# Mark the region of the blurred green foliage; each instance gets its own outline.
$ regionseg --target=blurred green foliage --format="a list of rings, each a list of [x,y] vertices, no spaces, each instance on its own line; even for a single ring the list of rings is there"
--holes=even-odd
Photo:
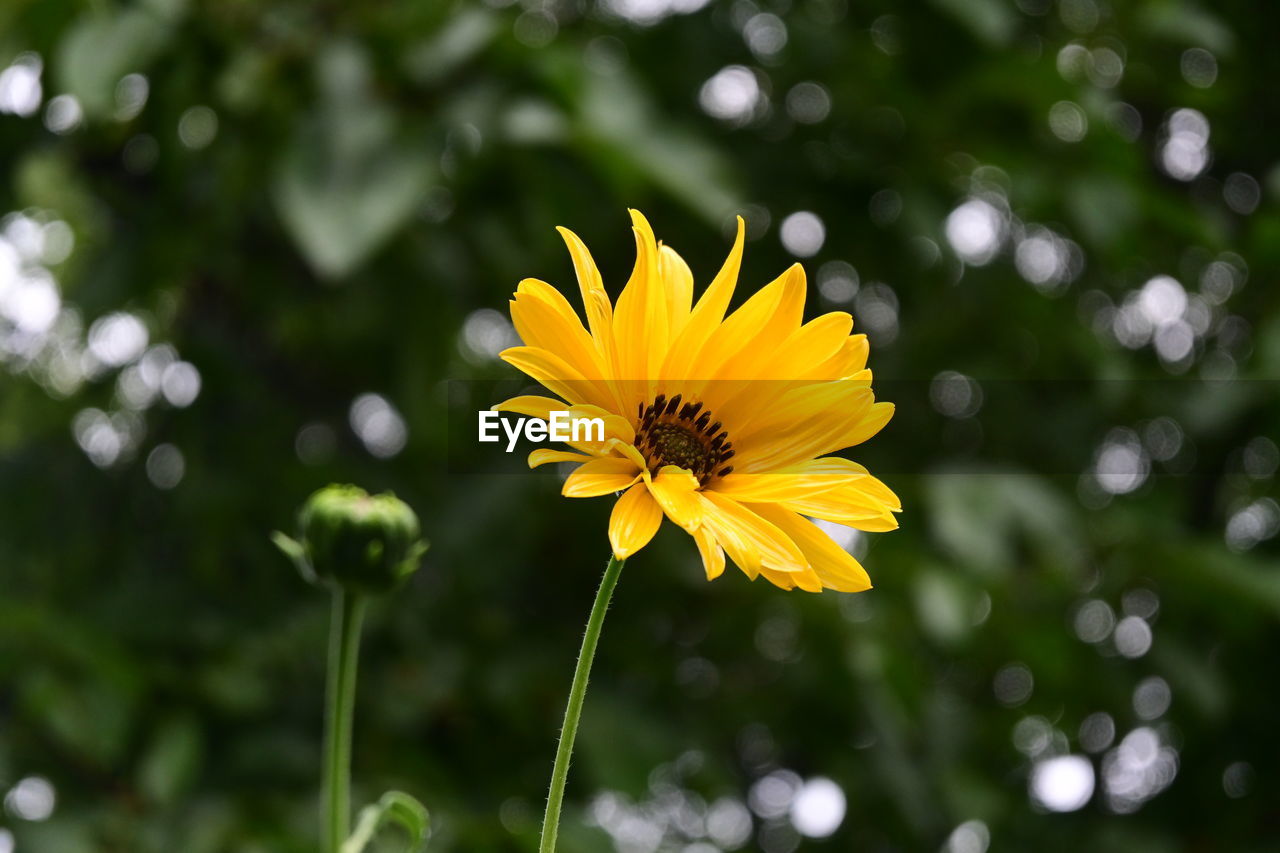
[[[668,530],[626,567],[596,664],[562,835],[565,853],[597,853],[632,831],[619,850],[977,850],[1275,850],[1280,823],[1273,651],[1280,639],[1275,468],[1280,363],[1277,55],[1266,2],[1035,0],[904,4],[809,0],[494,4],[12,0],[0,6],[0,215],[0,455],[0,848],[28,853],[314,850],[326,606],[267,541],[312,490],[332,480],[394,491],[416,509],[433,547],[409,585],[370,614],[357,710],[356,801],[399,787],[431,809],[435,851],[531,851],[574,652],[606,552],[607,501],[561,501],[554,475],[478,476],[451,467],[445,381],[510,377],[491,354],[511,334],[494,313],[524,275],[575,288],[555,224],[575,228],[592,248],[616,294],[632,256],[624,207],[640,207],[705,284],[723,256],[734,212],[751,224],[743,281],[752,289],[776,276],[806,239],[821,220],[810,305],[850,310],[870,334],[877,377],[921,381],[871,447],[906,506],[901,531],[859,540],[877,589],[861,596],[787,594],[732,573],[708,586],[687,537]],[[800,837],[786,811],[792,775],[834,779],[848,810],[830,838]],[[993,419],[963,378],[928,384],[944,370],[1024,390],[1027,402]],[[1069,452],[1102,468],[991,469],[994,434],[1028,460]],[[1095,790],[1082,806],[1080,765],[1047,760],[1084,755]],[[1054,394],[1063,378],[1089,393]]]

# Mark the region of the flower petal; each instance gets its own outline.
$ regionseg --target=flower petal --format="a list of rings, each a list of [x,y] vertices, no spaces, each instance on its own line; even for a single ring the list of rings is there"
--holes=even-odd
[[[611,450],[616,451],[633,462],[641,473],[647,475],[647,463],[644,457],[634,445],[635,444],[620,442],[616,442],[612,445]]]
[[[713,379],[753,379],[751,366],[769,357],[791,330],[783,328],[795,317],[796,293],[803,290],[802,277],[798,280],[790,270],[782,276],[753,295],[713,331],[697,356],[688,378],[696,381],[690,386],[695,392]],[[798,300],[802,308],[803,295]]]
[[[513,323],[523,343],[552,352],[586,379],[596,384],[609,395],[607,399],[615,411],[622,410],[624,398],[619,395],[611,380],[613,373],[610,363],[602,355],[596,343],[566,299],[551,285],[535,279],[525,279],[520,284],[510,306],[510,312]]]
[[[761,379],[764,370],[786,340],[799,329],[805,300],[806,278],[802,265],[794,264],[773,282],[761,289],[728,318],[711,337],[698,358],[696,379]]]
[[[868,378],[812,383],[790,389],[767,406],[761,406],[759,413],[746,424],[734,426],[733,439],[736,447],[743,449],[752,444],[762,444],[754,438],[761,435],[766,443],[788,434],[799,435],[814,432],[825,432],[847,426],[850,420],[862,416],[875,399]]]
[[[869,346],[866,334],[852,335],[845,340],[837,353],[825,361],[816,364],[796,374],[796,379],[809,380],[835,380],[845,378],[857,373],[865,368],[869,354]]]
[[[663,516],[662,510],[650,494],[644,483],[635,483],[615,504],[609,521],[609,536],[615,557],[625,559],[643,548],[656,534]]]
[[[714,580],[723,573],[725,566],[725,553],[723,548],[719,545],[714,536],[707,527],[701,527],[692,534],[701,556],[708,581]]]
[[[565,451],[548,448],[540,448],[531,452],[528,458],[528,464],[531,469],[545,464],[559,462],[588,462],[592,460],[593,456],[571,451]]]
[[[837,449],[854,446],[868,440],[880,431],[889,421],[892,417],[896,408],[894,403],[888,402],[880,402],[874,404],[866,417],[846,436],[848,443]]]
[[[669,336],[674,340],[688,321],[690,315],[692,302],[693,276],[686,262],[670,246],[662,245],[659,250],[659,270],[664,286],[667,307]]]
[[[715,481],[715,491],[743,502],[760,503],[779,503],[806,499],[829,492],[856,480],[869,477],[865,468],[839,456],[812,460],[780,470],[758,473],[732,473]]]
[[[632,210],[633,230],[635,235],[637,256],[631,277],[618,299],[613,326],[618,349],[620,379],[629,380],[635,402],[642,399],[647,391],[643,381],[656,379],[668,345],[668,309],[664,283],[660,274],[657,245],[649,224],[639,212]],[[634,411],[633,401],[626,401],[633,404],[625,412]]]
[[[857,411],[839,410],[817,414],[804,427],[801,433],[784,433],[762,442],[735,442],[745,463],[741,466],[743,470],[758,471],[785,467],[807,459],[837,452],[861,443],[880,431],[892,416],[895,404],[880,402],[865,407],[866,399],[862,399]]]
[[[695,476],[686,469],[669,465],[661,468],[656,477],[652,478],[649,487],[654,497],[667,516],[679,526],[688,531],[694,531],[701,525],[703,512],[702,503],[697,497],[699,482]]]
[[[795,388],[812,383],[817,377],[801,378],[813,373],[815,365],[828,364],[845,347],[853,320],[847,313],[833,312],[819,317],[796,330],[754,367],[755,377],[747,380],[721,380],[716,383],[716,414],[726,423],[734,424],[736,430],[742,430],[756,417],[771,410],[771,403]],[[822,376],[827,380],[842,376]]]
[[[751,505],[752,509],[771,522],[790,537],[801,550],[824,587],[843,592],[857,592],[869,589],[872,585],[869,577],[859,562],[814,524],[795,512],[775,506],[761,505]]]
[[[767,568],[762,568],[761,573],[768,581],[782,589],[787,590],[798,588],[808,592],[822,592],[822,583],[816,572],[809,568],[799,572],[781,572]]]
[[[575,421],[587,419],[601,419],[604,423],[603,441],[599,442],[568,442],[576,446],[582,446],[584,450],[591,445],[606,444],[611,439],[617,439],[628,444],[633,443],[635,439],[635,429],[630,421],[607,410],[594,406],[583,404],[569,407],[568,410],[571,420]]]
[[[765,566],[778,571],[803,571],[808,567],[802,553],[779,529],[734,500],[711,491],[698,492],[704,507],[703,524],[708,527],[733,561],[753,580]]]
[[[842,351],[853,325],[853,317],[845,312],[832,312],[820,316],[802,326],[790,335],[779,348],[778,357],[762,368],[762,378],[793,379],[815,364],[824,363]]]
[[[661,370],[661,378],[678,380],[690,378],[695,359],[706,342],[722,321],[734,291],[740,271],[745,235],[745,222],[739,215],[735,241],[721,269],[696,304],[679,336],[674,338]]]
[[[537,381],[549,390],[572,403],[587,403],[608,409],[613,402],[611,391],[601,384],[587,379],[577,370],[564,361],[560,356],[548,350],[530,346],[510,347],[499,354],[501,358]]]
[[[605,375],[603,363],[594,341],[564,296],[550,284],[536,279],[524,279],[519,284],[511,305],[511,316],[517,332],[526,345],[540,347],[555,352],[589,379],[599,379]]]
[[[616,375],[616,355],[612,331],[612,307],[599,271],[589,251],[581,239],[573,232],[566,228],[558,227],[558,231],[565,242],[574,265],[591,334],[606,366],[610,368],[611,374]]]
[[[616,457],[602,457],[593,459],[577,468],[566,480],[562,489],[562,494],[567,497],[593,497],[623,490],[640,480],[640,473],[632,459]]]
[[[882,531],[894,529],[898,526],[892,512],[901,511],[901,504],[897,496],[875,477],[868,475],[848,481],[836,488],[822,492],[778,501],[787,508],[806,515],[844,524],[868,531]]]
[[[563,401],[558,399],[534,395],[522,395],[507,400],[491,407],[492,412],[509,412],[526,415],[542,420],[548,420],[552,411],[564,410],[569,406]]]

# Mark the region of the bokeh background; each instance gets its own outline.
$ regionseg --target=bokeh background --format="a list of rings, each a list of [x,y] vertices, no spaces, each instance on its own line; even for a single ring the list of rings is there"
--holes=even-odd
[[[355,770],[358,801],[399,786],[432,808],[437,851],[532,851],[571,664],[605,555],[609,500],[561,501],[555,473],[479,475],[456,462],[469,448],[447,429],[448,385],[512,377],[494,354],[513,340],[504,302],[522,276],[577,290],[555,224],[578,230],[618,292],[633,259],[625,207],[640,207],[706,284],[727,249],[735,212],[750,223],[743,282],[754,290],[799,258],[810,273],[809,311],[849,310],[872,341],[871,365],[899,416],[860,453],[905,499],[901,530],[880,536],[832,531],[869,566],[878,588],[861,596],[787,594],[733,572],[707,585],[688,537],[667,530],[626,568],[601,647],[571,783],[565,853],[862,850],[1264,851],[1280,845],[1276,661],[1280,591],[1276,474],[1280,363],[1277,51],[1263,0],[936,0],[930,4],[824,0],[534,0],[513,4],[9,0],[0,7],[0,852],[313,851],[327,604],[268,543],[310,491],[333,480],[394,491],[418,509],[433,547],[412,584],[370,614],[358,704]]]

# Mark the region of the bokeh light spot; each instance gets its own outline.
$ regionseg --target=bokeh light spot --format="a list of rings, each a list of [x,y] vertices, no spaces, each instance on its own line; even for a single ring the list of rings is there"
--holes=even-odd
[[[817,254],[821,250],[826,238],[826,229],[822,220],[814,213],[807,211],[801,211],[790,214],[782,222],[780,228],[780,238],[787,251],[798,257],[807,258]]]
[[[790,806],[790,817],[792,824],[799,833],[810,838],[825,838],[833,834],[843,822],[846,810],[846,797],[842,788],[830,778],[816,777],[806,781],[796,794]]]
[[[1030,792],[1034,801],[1049,811],[1058,812],[1076,811],[1085,806],[1093,795],[1095,784],[1095,776],[1093,766],[1089,759],[1079,755],[1062,755],[1037,762],[1032,769],[1030,781]]]

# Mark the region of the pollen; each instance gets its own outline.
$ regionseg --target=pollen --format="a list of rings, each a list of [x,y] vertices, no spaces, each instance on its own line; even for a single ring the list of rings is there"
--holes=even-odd
[[[650,405],[639,404],[636,446],[644,456],[651,470],[656,471],[667,464],[690,470],[703,486],[714,476],[727,476],[733,469],[728,463],[735,452],[720,421],[714,420],[710,411],[703,408],[703,402],[683,402],[680,393],[669,399],[660,393]]]

